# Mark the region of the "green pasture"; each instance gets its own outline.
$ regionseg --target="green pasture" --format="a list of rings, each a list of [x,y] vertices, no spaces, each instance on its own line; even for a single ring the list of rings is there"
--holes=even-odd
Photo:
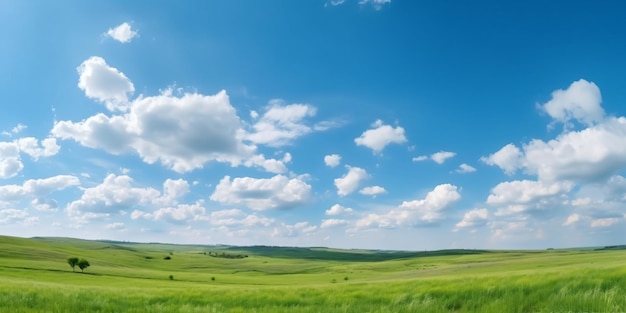
[[[320,248],[249,247],[144,244],[94,241],[60,238],[37,238],[29,239],[0,236],[0,312],[395,312],[626,312],[626,251],[617,249],[599,251],[592,249],[531,251],[448,250],[429,252],[404,252],[343,250]],[[65,260],[73,256],[88,259],[91,265],[82,273],[74,273]]]

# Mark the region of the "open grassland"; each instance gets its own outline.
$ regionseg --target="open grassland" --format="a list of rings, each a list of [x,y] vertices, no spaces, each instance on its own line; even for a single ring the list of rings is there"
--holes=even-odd
[[[401,252],[349,251],[320,248],[223,247],[117,243],[58,238],[26,239],[0,236],[0,312],[559,312],[626,312],[626,251],[561,250],[539,251],[490,251],[456,250],[417,253]],[[83,273],[73,273],[66,260],[70,256],[85,257],[92,265]]]

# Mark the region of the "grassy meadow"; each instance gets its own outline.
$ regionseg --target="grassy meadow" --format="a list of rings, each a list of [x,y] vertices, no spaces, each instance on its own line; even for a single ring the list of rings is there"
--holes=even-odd
[[[600,251],[590,250],[500,251],[450,250],[430,252],[400,252],[341,250],[317,248],[240,247],[120,243],[59,238],[37,238],[29,239],[0,236],[0,312],[391,312],[626,312],[626,251],[617,249]],[[79,269],[74,274],[66,259],[74,256],[87,259],[91,265],[82,274]]]

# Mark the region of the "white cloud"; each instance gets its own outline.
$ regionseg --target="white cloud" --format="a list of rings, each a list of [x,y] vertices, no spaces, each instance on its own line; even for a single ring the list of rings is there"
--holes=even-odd
[[[27,128],[27,126],[23,124],[19,123],[9,131],[2,131],[1,134],[6,136],[11,137],[15,134],[18,134],[23,130]]]
[[[598,124],[579,131],[572,131],[561,134],[555,139],[545,142],[536,138],[523,146],[523,152],[513,145],[509,144],[494,154],[481,160],[490,165],[496,165],[503,169],[507,174],[512,174],[519,168],[523,169],[528,174],[537,175],[540,180],[551,181],[569,180],[580,181],[594,181],[606,178],[626,167],[626,118],[622,117],[617,118],[609,117]]]
[[[282,223],[278,225],[272,230],[271,237],[279,238],[283,237],[297,237],[304,234],[309,234],[313,232],[317,229],[317,226],[311,225],[307,222],[299,222],[291,225],[289,224]]]
[[[13,209],[2,209],[4,210],[0,210],[0,225],[5,224],[14,224],[20,222],[22,222],[26,220],[28,216],[27,212],[23,210]]]
[[[490,227],[492,230],[492,239],[498,241],[505,241],[527,239],[531,238],[542,239],[544,235],[543,231],[533,223],[527,220],[516,220],[514,221],[498,221],[490,223]]]
[[[117,223],[112,223],[105,225],[105,228],[111,230],[125,230],[126,228],[125,224],[121,222],[115,222]]]
[[[291,154],[286,152],[282,160],[272,159],[267,159],[262,155],[256,155],[250,158],[244,162],[244,165],[250,167],[255,166],[262,167],[266,171],[272,173],[281,174],[287,172],[287,168],[285,164],[291,162]]]
[[[189,184],[186,180],[182,179],[172,180],[174,179],[167,179],[163,184],[163,192],[162,196],[155,200],[155,202],[164,205],[173,205],[178,203],[178,200],[185,196],[189,192],[190,188]]]
[[[384,125],[381,120],[378,120],[372,124],[372,128],[362,133],[360,137],[354,139],[357,146],[364,146],[370,148],[376,153],[380,153],[388,145],[393,143],[400,144],[407,142],[404,132],[404,128],[399,126],[395,127],[388,125]]]
[[[376,196],[376,195],[388,193],[387,192],[384,187],[378,186],[367,186],[369,187],[365,187],[358,192],[364,195],[367,195]]]
[[[335,204],[329,209],[325,211],[325,214],[329,216],[346,215],[348,215],[353,213],[353,209],[342,206],[338,204]]]
[[[343,226],[348,224],[348,221],[341,219],[324,219],[321,224],[320,227],[321,229]]]
[[[65,189],[73,186],[77,186],[81,183],[77,177],[69,175],[59,175],[43,179],[31,179],[27,180],[21,185],[8,185],[0,186],[0,201],[18,201],[25,197],[30,197],[38,199],[35,203],[37,206],[41,202],[45,202],[43,198],[51,193]]]
[[[16,176],[23,168],[23,164],[20,159],[19,148],[18,144],[14,142],[0,142],[0,178],[10,178]]]
[[[48,138],[41,141],[41,147],[38,139],[31,137],[17,139],[11,142],[0,142],[0,178],[10,178],[16,176],[24,167],[20,155],[20,151],[30,156],[36,161],[39,157],[48,157],[57,154],[60,148],[56,143],[56,138]]]
[[[118,109],[123,113],[110,116],[100,113],[79,122],[67,121],[56,122],[50,133],[57,138],[72,139],[87,147],[101,149],[113,154],[137,153],[144,162],[151,164],[158,162],[176,172],[183,173],[197,169],[212,161],[228,163],[232,166],[260,167],[271,173],[287,173],[285,164],[291,162],[291,154],[286,153],[282,160],[266,159],[263,155],[255,153],[257,149],[254,143],[263,144],[275,147],[291,143],[296,138],[312,131],[305,123],[304,118],[315,115],[316,110],[313,106],[297,104],[284,105],[278,100],[271,101],[265,112],[252,127],[255,131],[248,133],[224,90],[214,95],[204,95],[196,93],[183,93],[179,90],[177,95],[173,95],[173,89],[169,88],[161,92],[158,96],[140,97],[128,103],[125,93],[134,88],[124,75],[115,69],[109,68],[101,57],[91,57],[78,69],[81,74],[80,85],[89,97],[95,97],[112,105],[111,110]],[[128,81],[128,88],[108,87],[110,80],[118,80]],[[118,77],[112,79],[106,77]]]
[[[85,95],[90,98],[95,99],[106,104],[107,109],[111,111],[119,110],[120,111],[126,111],[128,107],[128,101],[127,94],[131,94],[135,91],[134,86],[130,80],[121,72],[115,68],[109,66],[103,58],[96,56],[92,56],[81,64],[77,69],[80,76],[79,79],[78,87],[85,92]]]
[[[134,210],[131,214],[131,219],[138,219],[140,218],[156,220],[166,220],[175,223],[179,223],[191,220],[200,220],[204,219],[206,212],[203,200],[201,200],[191,204],[177,204],[177,205],[160,208],[151,213],[149,213],[139,210]]]
[[[383,214],[370,213],[358,220],[356,223],[356,228],[368,228],[372,227],[393,228],[399,226],[416,226],[431,225],[445,219],[444,211],[449,208],[461,198],[461,196],[456,186],[449,184],[443,184],[437,186],[427,194],[424,199],[409,201],[405,201],[399,206]]]
[[[569,215],[566,220],[563,224],[563,226],[568,226],[574,224],[580,220],[581,218],[579,214],[575,213],[574,213],[570,215]]]
[[[469,211],[464,214],[463,218],[460,222],[455,225],[454,232],[464,228],[479,227],[486,225],[488,221],[488,210],[484,208],[479,209],[474,209]]]
[[[626,118],[621,117],[617,118],[608,118],[599,124],[579,131],[573,131],[559,135],[556,139],[546,142],[536,139],[524,146],[524,160],[523,165],[528,173],[535,174],[542,180],[559,180],[568,179],[580,181],[596,180],[610,176],[626,166]]]
[[[55,155],[59,152],[60,148],[56,142],[56,138],[47,138],[41,141],[41,146],[37,139],[32,137],[27,137],[25,138],[21,138],[16,141],[19,147],[20,151],[27,154],[36,160],[40,157],[47,157]]]
[[[486,202],[491,205],[522,204],[534,203],[542,199],[560,195],[568,192],[572,189],[573,185],[567,182],[563,182],[548,184],[540,181],[520,180],[512,181],[500,183],[492,189],[491,193],[488,197]]]
[[[364,169],[357,167],[346,166],[348,172],[343,177],[334,179],[334,183],[337,189],[337,194],[341,196],[345,196],[357,190],[361,182],[370,176],[367,173]]]
[[[446,151],[441,151],[431,155],[431,159],[438,164],[443,164],[446,160],[455,156],[456,154],[457,153]]]
[[[265,112],[252,127],[254,131],[246,136],[247,139],[254,143],[266,145],[273,147],[278,147],[290,144],[297,138],[312,132],[312,128],[306,125],[304,120],[308,117],[313,117],[316,113],[316,108],[310,105],[298,104],[284,105],[282,101],[278,100],[273,100],[267,108]]]
[[[331,0],[324,5],[327,6],[329,4],[333,6],[337,6],[341,5],[346,1],[344,0]]]
[[[128,114],[107,117],[103,114],[98,114],[80,122],[64,121],[56,122],[51,132],[56,137],[64,139],[72,139],[87,147],[102,149],[110,153],[117,154],[135,152],[147,163],[152,164],[158,162],[180,173],[187,172],[199,168],[209,161],[227,162],[234,166],[240,165],[244,159],[252,157],[256,147],[243,143],[244,132],[240,120],[225,91],[220,92],[212,97],[199,94],[185,94],[180,97],[172,96],[171,90],[166,90],[159,96],[142,98],[134,101]],[[255,164],[255,160],[250,161]]]
[[[413,162],[419,162],[424,161],[430,159],[437,163],[438,164],[442,164],[447,160],[455,156],[456,154],[457,153],[446,151],[440,151],[438,152],[433,154],[429,156],[425,155],[414,157],[412,159]]]
[[[379,10],[386,4],[391,3],[391,0],[360,0],[359,3],[360,5],[371,4],[374,9]]]
[[[337,154],[330,154],[332,155],[328,155],[324,156],[324,161],[327,167],[335,167],[339,165],[341,161],[341,156]]]
[[[619,218],[600,218],[602,219],[597,219],[592,221],[590,225],[590,226],[595,228],[598,227],[608,227],[613,225],[621,221],[623,219]]]
[[[514,173],[520,165],[521,161],[522,153],[515,145],[511,144],[507,144],[495,153],[487,157],[482,157],[481,161],[491,166],[495,165],[501,168],[506,174],[510,175]]]
[[[476,171],[476,168],[473,167],[465,163],[464,163],[460,165],[458,169],[455,170],[455,172],[463,174],[464,173],[471,173]]]
[[[106,35],[114,39],[119,42],[124,43],[128,43],[134,38],[138,36],[138,30],[132,30],[131,24],[125,22],[114,28],[110,28],[107,32]]]
[[[31,201],[31,206],[37,210],[40,211],[57,211],[58,207],[58,203],[55,199],[45,198],[36,198]]]
[[[109,214],[114,214],[145,206],[151,205],[156,200],[160,198],[161,193],[155,189],[151,188],[143,188],[133,187],[133,179],[126,175],[118,176],[114,174],[109,174],[100,185],[90,188],[85,189],[80,199],[74,201],[68,204],[66,208],[68,215],[79,218],[83,218],[87,216],[97,217]],[[87,213],[96,213],[91,215]]]
[[[604,110],[600,107],[601,98],[599,90],[595,84],[581,80],[573,83],[566,91],[558,90],[553,93],[553,99],[542,107],[556,120],[567,124],[575,119],[588,127],[577,131],[566,131],[560,134],[554,139],[547,141],[534,139],[522,146],[522,151],[510,143],[494,154],[481,160],[487,164],[500,166],[507,174],[512,174],[518,169],[523,169],[526,174],[537,175],[539,180],[546,181],[558,181],[569,180],[579,182],[599,181],[607,178],[626,167],[626,117],[604,117]]]
[[[225,176],[216,187],[214,192],[210,197],[211,200],[230,205],[243,205],[254,210],[285,209],[294,208],[302,205],[308,202],[310,198],[311,186],[299,178],[294,178],[290,179],[282,175],[278,175],[267,179],[259,179],[248,177],[235,178],[231,181],[231,176]]]
[[[247,227],[257,226],[268,227],[274,224],[276,221],[273,219],[261,216],[254,214],[247,214],[242,211],[238,209],[228,209],[226,210],[222,210],[211,212],[208,219],[209,223],[214,226],[231,227],[235,226],[236,227],[240,226]]]
[[[602,99],[600,89],[593,82],[589,82],[583,79],[574,82],[565,90],[557,90],[552,93],[552,99],[543,105],[542,109],[556,121],[560,122],[566,125],[575,120],[587,125],[592,125],[603,120],[605,112],[601,106]]]
[[[412,161],[415,162],[419,162],[424,161],[428,159],[428,156],[424,155],[420,155],[422,156],[414,157],[413,156]]]

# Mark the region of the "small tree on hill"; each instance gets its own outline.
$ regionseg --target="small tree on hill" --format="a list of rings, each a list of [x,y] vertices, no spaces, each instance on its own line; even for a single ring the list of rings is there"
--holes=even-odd
[[[85,269],[90,266],[89,262],[88,261],[84,259],[80,259],[76,265],[81,269],[81,272],[84,272],[84,268]]]
[[[68,264],[72,267],[73,273],[75,270],[75,268],[79,261],[80,260],[76,257],[71,257],[67,259]]]

